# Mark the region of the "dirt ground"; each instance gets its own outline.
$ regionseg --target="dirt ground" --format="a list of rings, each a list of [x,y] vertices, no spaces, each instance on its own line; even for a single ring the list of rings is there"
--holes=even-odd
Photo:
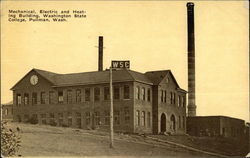
[[[157,142],[140,136],[123,134],[114,134],[114,147],[112,150],[109,146],[109,136],[107,132],[98,131],[94,130],[86,130],[70,128],[56,127],[49,126],[43,125],[36,125],[16,123],[10,123],[7,125],[15,131],[18,126],[21,130],[19,133],[21,137],[21,147],[17,155],[22,156],[89,156],[109,156],[136,157],[140,156],[147,157],[216,157],[209,155],[192,151],[170,144]]]

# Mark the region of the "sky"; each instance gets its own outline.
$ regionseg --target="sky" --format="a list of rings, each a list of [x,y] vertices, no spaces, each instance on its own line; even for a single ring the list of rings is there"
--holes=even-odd
[[[98,63],[98,36],[104,36],[104,69],[109,67],[112,60],[130,60],[130,69],[141,72],[170,69],[174,75],[181,88],[187,90],[187,30],[186,1],[71,1],[1,1],[1,103],[12,101],[12,94],[11,87],[33,68],[41,69],[58,73],[68,73],[96,71]],[[249,27],[248,5],[246,1],[194,1],[195,23],[196,75],[196,93],[197,115],[201,116],[214,115],[222,115],[239,118],[249,121],[249,47],[248,43]],[[63,10],[85,10],[87,17],[80,19],[70,19],[66,22],[29,22],[21,23],[8,21],[8,9]]]

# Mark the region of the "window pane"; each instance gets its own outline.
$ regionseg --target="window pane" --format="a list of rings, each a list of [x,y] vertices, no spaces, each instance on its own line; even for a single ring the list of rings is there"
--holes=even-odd
[[[58,94],[58,103],[63,103],[64,99],[63,98],[63,91],[59,91]]]
[[[54,98],[55,96],[53,91],[50,91],[49,94],[49,104],[54,104],[55,103]]]
[[[30,94],[26,93],[24,95],[24,104],[27,105],[29,104],[29,95]]]
[[[140,92],[139,87],[136,87],[136,99],[138,99],[139,101],[140,97]]]
[[[67,101],[68,103],[72,103],[72,92],[73,91],[69,90],[67,92]]]
[[[45,92],[41,92],[41,104],[45,104]]]
[[[145,100],[145,88],[142,88],[142,100]]]
[[[115,86],[114,89],[114,99],[120,99],[120,90],[118,86]]]
[[[81,90],[76,90],[76,102],[79,103],[81,102]]]
[[[152,100],[151,99],[151,93],[150,89],[148,89],[147,98],[148,101]]]
[[[124,99],[129,99],[131,97],[129,95],[130,91],[129,87],[130,86],[126,85],[124,87]]]
[[[37,104],[37,93],[33,92],[32,95],[32,104],[35,104],[33,105]]]
[[[86,88],[85,91],[85,101],[90,101],[90,88]]]
[[[109,87],[104,87],[104,100],[109,100],[110,98],[110,94]]]
[[[17,94],[17,105],[21,105],[21,94]]]
[[[96,87],[95,89],[94,87],[94,100],[96,101],[100,101],[100,88]]]
[[[141,123],[143,123],[140,125],[145,126],[145,113],[146,112],[142,111],[142,116],[141,114],[142,121]]]

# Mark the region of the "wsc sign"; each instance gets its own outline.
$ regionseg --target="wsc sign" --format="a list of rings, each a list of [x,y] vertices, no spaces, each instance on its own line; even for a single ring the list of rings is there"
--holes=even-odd
[[[112,61],[111,66],[113,68],[125,68],[129,69],[130,67],[130,61]]]

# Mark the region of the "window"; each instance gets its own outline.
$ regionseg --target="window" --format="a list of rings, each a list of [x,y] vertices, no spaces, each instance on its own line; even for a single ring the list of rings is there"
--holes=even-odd
[[[94,101],[100,101],[100,88],[96,87],[95,89],[94,87]]]
[[[151,101],[151,91],[152,90],[148,89],[147,94],[147,100],[150,101]]]
[[[63,91],[59,91],[58,94],[58,103],[63,103],[64,100],[63,95]]]
[[[138,99],[139,101],[140,97],[140,91],[139,87],[136,87],[136,99]]]
[[[145,111],[142,111],[141,117],[142,119],[141,125],[144,126],[145,126]]]
[[[76,91],[76,102],[79,103],[81,102],[81,91],[82,90],[78,89]]]
[[[72,103],[72,92],[73,91],[69,90],[67,92],[67,102],[68,104]]]
[[[109,125],[110,123],[110,112],[106,111],[104,112],[105,116],[105,125]]]
[[[179,124],[179,128],[181,128],[181,124],[182,126],[181,121],[181,116],[179,116],[179,121],[178,119]]]
[[[161,102],[165,101],[164,100],[164,92],[165,91],[161,90]]]
[[[46,124],[46,114],[41,114],[41,120],[42,124]]]
[[[177,100],[177,104],[179,108],[181,105],[181,96],[178,96]]]
[[[51,125],[55,124],[54,117],[55,119],[54,114],[55,113],[50,113],[49,118],[50,116],[49,124],[50,122],[50,126]]]
[[[125,120],[125,124],[129,124],[130,122],[129,108],[127,107],[125,107],[124,110]]]
[[[32,105],[36,105],[37,103],[37,93],[33,92],[32,95]]]
[[[85,114],[86,118],[86,125],[90,125],[90,112],[86,112]]]
[[[104,100],[109,100],[110,98],[110,94],[109,87],[104,87]]]
[[[185,118],[186,117],[182,116],[182,121],[184,122],[182,122],[184,130],[185,128]]]
[[[120,123],[120,112],[118,111],[114,111],[114,124],[119,125]]]
[[[166,104],[166,99],[167,93],[165,89],[164,94],[163,100]]]
[[[86,88],[85,91],[85,101],[90,101],[90,88]]]
[[[95,113],[95,125],[101,125],[100,117],[100,113],[101,112],[97,111]]]
[[[145,100],[146,95],[145,94],[145,88],[143,86],[142,91],[142,100]]]
[[[173,93],[173,104],[176,104],[176,95],[177,94]]]
[[[136,125],[139,126],[140,124],[140,111],[138,109],[136,112]]]
[[[114,86],[114,99],[120,99],[120,88],[118,86]]]
[[[172,105],[173,101],[173,94],[174,93],[170,92],[170,102]]]
[[[17,94],[17,105],[21,105],[21,94]]]
[[[29,104],[29,94],[28,93],[24,93],[24,104],[27,105]]]
[[[81,128],[81,113],[77,112],[76,113],[76,124],[78,128]]]
[[[185,107],[186,101],[186,99],[183,95],[182,100],[182,106]]]
[[[147,126],[150,127],[151,125],[151,116],[150,112],[148,112],[147,117]]]
[[[41,104],[45,104],[45,92],[41,92]]]
[[[8,109],[6,107],[5,111],[5,115],[8,115]]]
[[[70,112],[68,112],[68,126],[71,127],[72,125],[72,113]]]
[[[129,99],[130,97],[130,92],[129,85],[124,85],[124,99]]]
[[[50,91],[49,94],[49,104],[55,104],[55,103],[54,99],[55,95],[54,91]]]
[[[62,126],[63,124],[63,113],[58,113],[58,122],[59,126]]]

